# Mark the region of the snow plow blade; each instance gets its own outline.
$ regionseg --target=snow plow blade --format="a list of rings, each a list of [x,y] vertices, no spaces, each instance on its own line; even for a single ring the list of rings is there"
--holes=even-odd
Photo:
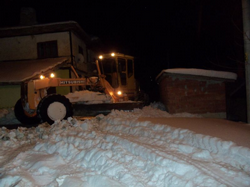
[[[111,103],[93,104],[89,105],[76,103],[73,103],[73,110],[74,116],[83,116],[81,117],[95,116],[99,114],[107,115],[108,114],[113,110],[119,110],[130,111],[136,108],[142,108],[145,106],[144,102],[127,102],[125,103]]]

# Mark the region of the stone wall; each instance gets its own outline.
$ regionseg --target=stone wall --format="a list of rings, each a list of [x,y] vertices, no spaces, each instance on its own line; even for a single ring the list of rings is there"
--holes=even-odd
[[[225,82],[221,79],[206,78],[197,76],[183,75],[171,74],[173,75],[167,75],[163,76],[159,82],[160,93],[161,99],[163,103],[166,107],[169,113],[180,113],[185,112],[197,114],[213,113],[214,114],[226,113],[226,107],[225,86]]]

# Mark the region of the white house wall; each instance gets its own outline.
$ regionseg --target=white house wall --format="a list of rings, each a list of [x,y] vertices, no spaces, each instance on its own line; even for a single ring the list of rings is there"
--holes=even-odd
[[[37,59],[37,43],[39,42],[43,42],[57,40],[58,48],[58,56],[70,56],[70,44],[69,33],[67,32],[61,32],[59,33],[52,33],[36,35],[22,36],[11,37],[5,38],[0,38],[0,61],[15,60],[33,59]]]
[[[86,44],[76,35],[72,32],[72,49],[73,55],[75,58],[76,60],[76,58],[79,53],[79,47],[78,49],[79,45],[83,50],[83,54],[84,60],[83,62],[80,62],[76,64],[78,69],[82,70],[83,71],[88,72],[88,68],[87,63],[88,65],[87,53]]]

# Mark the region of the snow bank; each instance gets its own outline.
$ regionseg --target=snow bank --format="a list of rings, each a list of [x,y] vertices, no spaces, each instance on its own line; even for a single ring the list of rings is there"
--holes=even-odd
[[[122,111],[116,110],[114,111],[110,114],[108,115],[115,117],[118,115],[119,116],[123,116],[125,117],[138,119],[140,117],[160,118],[179,117],[193,117],[202,118],[202,116],[197,114],[183,113],[181,113],[171,114],[163,110],[164,109],[162,104],[160,103],[151,103],[151,105],[150,106],[146,106],[141,109],[134,109],[133,112]]]
[[[14,109],[12,108],[7,108],[3,109],[0,109],[0,124],[20,124],[20,122],[15,118]]]
[[[0,186],[121,186],[250,186],[250,149],[237,146],[233,143],[216,138],[195,133],[185,129],[174,128],[168,125],[154,124],[150,122],[137,122],[138,116],[147,115],[145,111],[151,110],[151,115],[160,116],[159,111],[151,107],[140,111],[139,109],[132,112],[113,111],[107,116],[99,115],[90,120],[82,121],[70,118],[66,121],[58,121],[51,126],[44,124],[39,125],[37,128],[21,128],[14,130],[9,130],[2,128],[0,132],[1,141],[0,160]]]
[[[108,103],[112,103],[112,99],[109,95],[98,92],[93,92],[85,90],[86,91],[77,91],[73,93],[71,93],[65,96],[72,102],[77,102],[87,104]],[[202,117],[202,116],[194,114],[184,113],[180,113],[174,114],[172,115],[164,111],[165,107],[162,103],[156,102],[152,103],[151,103],[149,107],[144,107],[144,109],[143,110],[137,109],[134,110],[133,114],[136,114],[137,116],[146,117]],[[14,112],[14,108],[7,108],[3,109],[0,109],[0,124],[6,125],[11,124],[20,124],[20,123],[16,118]],[[151,111],[151,108],[153,108],[154,112]],[[132,102],[130,101],[125,101],[128,102]],[[122,110],[121,113],[123,112]]]
[[[212,70],[194,69],[177,68],[175,69],[170,69],[162,70],[162,72],[155,78],[157,79],[164,73],[166,72],[167,73],[181,74],[196,75],[210,77],[222,78],[227,79],[231,79],[236,80],[237,78],[237,74],[230,72],[216,71]]]

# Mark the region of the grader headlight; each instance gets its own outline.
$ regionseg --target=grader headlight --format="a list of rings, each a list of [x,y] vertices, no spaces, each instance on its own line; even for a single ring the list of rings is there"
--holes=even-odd
[[[122,96],[122,91],[117,91],[117,95],[119,96]]]
[[[54,78],[55,76],[54,72],[53,74],[52,72],[50,75],[50,78]]]
[[[45,78],[45,76],[44,75],[40,75],[40,78],[41,80]]]
[[[101,55],[100,54],[99,59],[103,59],[103,56]]]

